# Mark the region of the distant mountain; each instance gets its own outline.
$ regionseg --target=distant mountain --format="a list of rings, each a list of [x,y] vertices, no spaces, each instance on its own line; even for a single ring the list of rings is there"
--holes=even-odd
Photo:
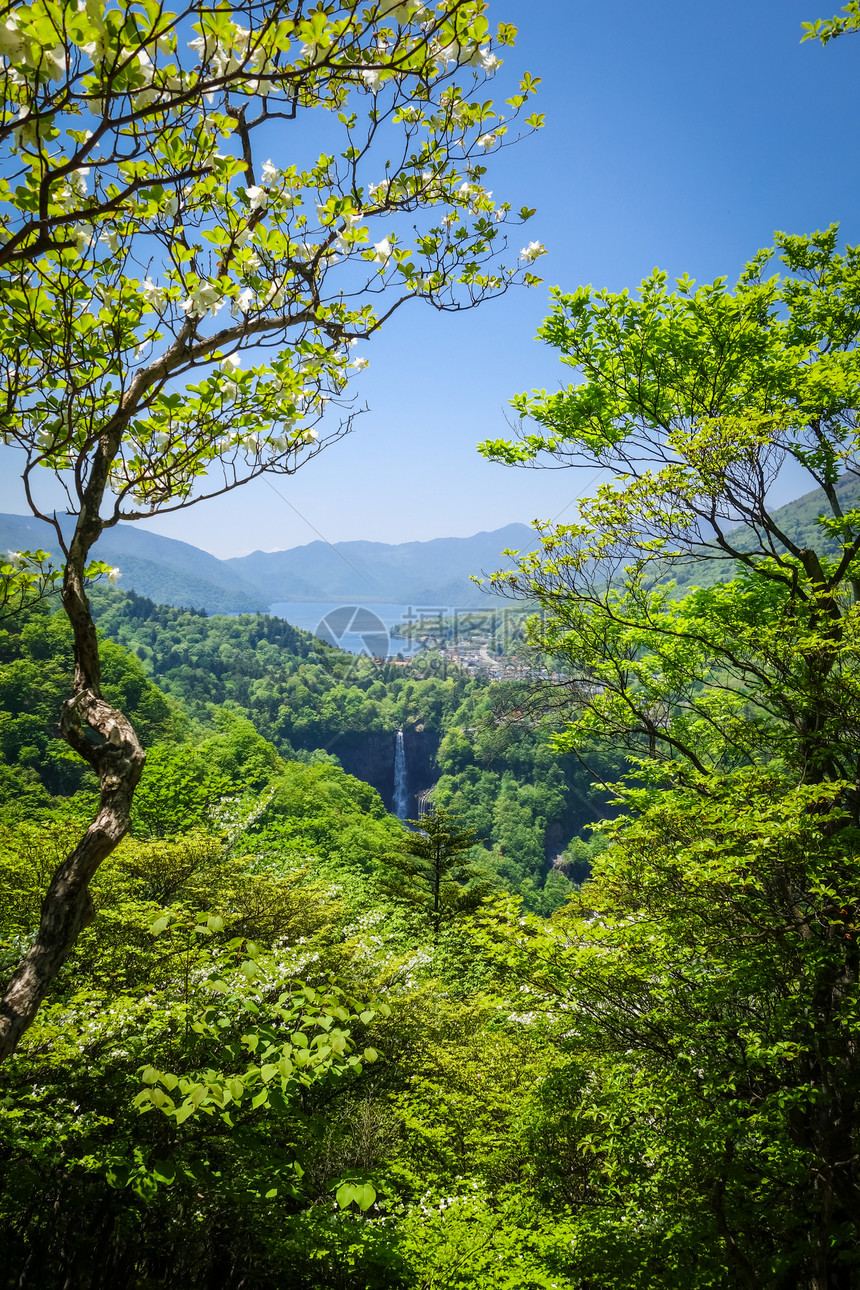
[[[503,549],[532,550],[538,538],[530,527],[519,523],[466,538],[445,538],[394,545],[367,541],[340,542],[333,545],[320,541],[286,550],[220,560],[186,542],[160,536],[129,523],[104,532],[95,555],[122,570],[120,586],[161,604],[202,609],[210,613],[265,612],[277,602],[338,602],[346,604],[404,603],[419,609],[492,609],[492,600],[470,581],[470,575],[491,572],[505,565]],[[834,546],[816,523],[816,517],[827,509],[821,490],[814,490],[775,511],[779,524],[792,539],[824,553]],[[0,515],[0,551],[41,548],[57,551],[53,530],[31,517]],[[681,594],[691,585],[708,586],[735,575],[734,562],[711,559],[674,569],[672,575]],[[860,503],[860,480],[845,476],[837,487],[844,508]],[[744,550],[745,534],[738,533],[737,547]]]
[[[410,603],[417,606],[452,608],[487,607],[487,596],[469,580],[472,574],[490,573],[506,563],[501,553],[507,547],[531,550],[537,537],[527,525],[513,524],[491,532],[482,532],[467,538],[444,538],[393,545],[364,541],[340,542],[332,545],[319,541],[280,552],[258,552],[224,561],[271,601],[340,601],[358,603]]]
[[[815,489],[775,510],[773,516],[780,528],[796,545],[809,547],[821,554],[835,554],[838,546],[836,540],[827,535],[816,521],[821,514],[832,514],[822,489]],[[679,593],[684,594],[692,585],[705,588],[733,578],[737,571],[737,563],[729,559],[713,558],[674,568],[671,575]],[[846,511],[860,505],[860,479],[853,475],[845,475],[837,482],[836,491],[841,507]],[[752,550],[753,540],[748,531],[739,529],[730,532],[727,537],[738,551]]]
[[[221,560],[185,542],[161,536],[127,523],[105,532],[94,555],[121,570],[120,586],[162,604],[203,609],[210,613],[266,612],[277,601],[340,601],[356,603],[411,603],[417,607],[464,608],[487,606],[487,596],[469,580],[472,573],[490,572],[504,563],[501,553],[507,546],[531,548],[535,534],[526,525],[516,524],[468,538],[448,538],[394,545],[369,542],[344,542],[332,547],[320,541],[289,550]],[[43,548],[57,555],[53,529],[31,517],[0,515],[0,550]]]
[[[121,568],[121,587],[163,604],[204,609],[211,613],[236,613],[266,611],[268,603],[264,596],[224,562],[190,544],[161,536],[130,525],[120,525],[104,533],[94,553],[94,557]],[[0,514],[0,548],[13,550],[41,548],[56,554],[56,540],[51,528],[32,518]]]

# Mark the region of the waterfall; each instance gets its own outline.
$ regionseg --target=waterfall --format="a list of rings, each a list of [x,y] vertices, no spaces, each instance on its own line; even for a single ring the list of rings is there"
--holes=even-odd
[[[406,758],[403,732],[399,729],[396,734],[394,770],[394,789],[393,806],[394,814],[401,820],[406,818],[408,806],[409,795],[408,791]]]

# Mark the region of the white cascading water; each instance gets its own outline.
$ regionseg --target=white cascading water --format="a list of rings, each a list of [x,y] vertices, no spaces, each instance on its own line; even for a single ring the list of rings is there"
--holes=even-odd
[[[394,771],[394,795],[393,802],[394,814],[400,819],[405,819],[407,814],[409,796],[408,791],[406,758],[403,731],[398,729],[396,736]]]

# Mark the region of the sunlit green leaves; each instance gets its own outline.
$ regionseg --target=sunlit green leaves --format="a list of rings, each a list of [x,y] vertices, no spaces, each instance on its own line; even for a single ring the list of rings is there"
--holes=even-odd
[[[860,31],[860,2],[856,0],[849,0],[840,13],[829,19],[820,19],[810,22],[805,22],[800,25],[804,33],[801,42],[811,39],[819,40],[824,45],[838,36],[849,33]]]
[[[850,484],[860,471],[857,411],[860,401],[860,300],[857,247],[839,247],[836,227],[806,236],[777,234],[774,249],[760,252],[746,265],[732,290],[724,277],[698,288],[687,275],[671,290],[666,274],[656,269],[634,294],[581,287],[569,294],[555,289],[553,311],[539,333],[577,374],[574,383],[554,395],[538,389],[513,399],[523,430],[515,439],[484,443],[483,454],[512,466],[540,461],[597,466],[610,477],[580,504],[578,522],[540,526],[541,546],[492,580],[502,590],[538,601],[547,612],[535,639],[539,649],[565,666],[571,726],[557,743],[568,750],[595,736],[658,756],[687,758],[699,769],[777,758],[800,774],[847,776],[856,751],[844,714],[858,711],[855,583],[860,541]],[[820,532],[795,541],[773,513],[769,490],[787,466],[806,472],[807,488],[820,488]],[[728,586],[673,597],[664,589],[674,577],[687,592],[702,579]],[[770,275],[777,254],[785,276]]]
[[[196,1114],[219,1115],[231,1124],[240,1109],[283,1113],[300,1088],[307,1088],[319,1081],[358,1076],[364,1064],[378,1061],[379,1053],[370,1046],[357,1054],[349,1025],[358,1021],[363,1025],[390,1011],[386,1003],[353,1011],[354,1005],[338,990],[321,991],[308,985],[271,995],[271,983],[277,972],[275,960],[250,942],[230,943],[243,953],[226,980],[214,976],[211,986],[219,1001],[189,1021],[192,1032],[222,1055],[229,1068],[188,1071],[179,1075],[147,1065],[138,1074],[145,1087],[134,1100],[141,1113],[157,1109],[180,1125]],[[194,932],[206,936],[224,930],[223,918],[212,916]],[[166,916],[150,928],[152,932],[163,923],[167,924]]]
[[[188,501],[220,465],[231,487],[268,469],[290,473],[323,445],[315,428],[330,403],[345,410],[328,438],[349,430],[348,384],[360,367],[351,360],[350,345],[373,334],[381,319],[413,296],[456,309],[535,277],[524,264],[498,265],[509,205],[496,203],[482,181],[480,137],[490,122],[499,140],[510,128],[476,92],[498,66],[482,2],[459,0],[435,12],[414,4],[366,8],[353,0],[303,13],[292,3],[252,6],[245,26],[224,8],[201,15],[189,41],[178,17],[156,6],[73,6],[65,0],[36,0],[8,18],[4,49],[22,74],[7,80],[7,116],[21,120],[12,142],[22,171],[16,187],[4,186],[0,340],[10,396],[0,431],[51,471],[74,470],[83,488],[103,426],[111,425],[108,485],[125,517]],[[280,105],[292,111],[330,110],[344,143],[302,167],[289,156],[272,161],[255,154],[256,131]],[[391,220],[427,211],[433,224],[401,247]],[[279,357],[244,365],[238,356],[263,340]],[[403,138],[397,165],[387,157],[389,117]],[[251,102],[265,88],[265,106],[251,119]],[[520,87],[526,99],[538,82],[526,74]]]

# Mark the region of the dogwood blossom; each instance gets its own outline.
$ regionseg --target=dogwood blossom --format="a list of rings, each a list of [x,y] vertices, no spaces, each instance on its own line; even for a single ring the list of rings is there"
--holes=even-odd
[[[286,297],[286,289],[285,280],[272,283],[265,298],[264,303],[274,309],[279,309],[283,307]]]
[[[378,243],[374,243],[374,258],[376,262],[385,264],[391,256],[392,250],[389,239],[387,237]]]
[[[166,289],[159,287],[153,282],[152,278],[148,276],[144,282],[142,292],[146,304],[157,311],[163,304],[166,294]]]
[[[539,241],[531,241],[526,248],[521,249],[520,258],[527,262],[532,262],[541,256],[546,253],[545,248]]]
[[[76,193],[79,198],[85,196],[87,191],[87,183],[86,178],[90,173],[91,167],[83,167],[67,175],[67,179],[70,189]]]
[[[362,212],[352,212],[344,217],[344,222],[333,246],[337,251],[347,253],[351,248],[353,244],[352,230],[359,224],[362,218]]]
[[[412,14],[423,8],[423,5],[415,0],[410,0],[406,3],[402,3],[398,2],[385,12],[385,17],[401,25],[408,23]]]
[[[17,18],[15,14],[11,12],[0,26],[0,54],[12,60],[16,60],[21,57],[24,47],[24,42],[19,32]]]
[[[201,282],[188,298],[182,302],[180,306],[188,315],[203,316],[208,312],[214,315],[224,305],[223,292],[216,284],[208,282]]]
[[[278,183],[282,176],[282,172],[273,164],[271,160],[267,160],[263,165],[261,171],[261,181],[262,185],[267,187]]]
[[[255,292],[249,287],[245,287],[231,304],[231,312],[235,318],[242,314],[247,314],[252,307],[255,299]]]

